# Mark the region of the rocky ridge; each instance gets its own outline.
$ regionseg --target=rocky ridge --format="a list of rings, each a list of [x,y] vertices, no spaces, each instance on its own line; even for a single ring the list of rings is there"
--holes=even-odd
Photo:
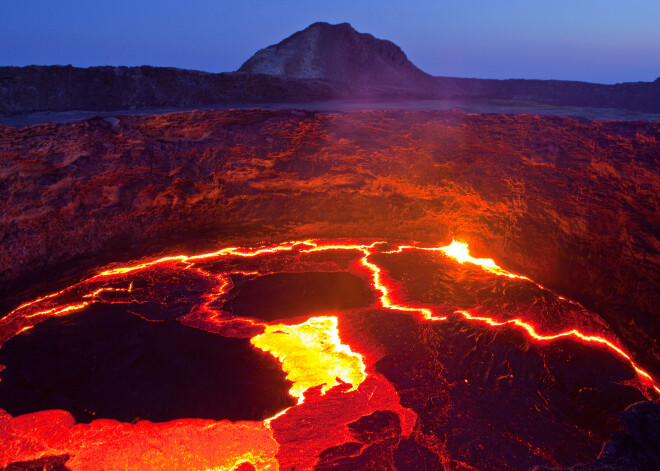
[[[276,44],[259,51],[242,65],[238,71],[220,74],[161,67],[93,67],[85,69],[65,66],[0,67],[0,116],[48,111],[90,110],[95,111],[149,109],[181,109],[220,105],[234,105],[276,103],[300,103],[341,99],[352,100],[370,100],[407,99],[508,100],[564,106],[619,109],[647,113],[660,113],[660,80],[610,85],[554,80],[500,80],[434,77],[416,68],[397,45],[354,30],[348,23],[337,24],[316,23]]]
[[[145,66],[139,67],[101,67],[79,68],[68,66],[30,66],[26,67],[0,67],[0,114],[6,115],[44,111],[88,110],[96,111],[115,110],[131,110],[149,108],[183,108],[240,103],[295,102],[341,97],[341,92],[335,85],[323,80],[307,81],[253,74],[222,73],[218,74],[181,69]]]

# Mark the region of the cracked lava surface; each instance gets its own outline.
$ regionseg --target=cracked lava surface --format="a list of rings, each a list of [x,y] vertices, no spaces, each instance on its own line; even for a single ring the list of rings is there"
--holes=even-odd
[[[77,284],[19,306],[0,320],[0,409],[1,465],[60,456],[68,469],[284,469],[528,469],[534,465],[567,466],[594,459],[603,440],[617,428],[617,414],[632,402],[659,397],[658,382],[636,364],[598,316],[523,276],[507,272],[492,260],[472,258],[465,244],[430,247],[384,241],[304,240],[254,248],[223,248],[212,253],[172,256],[121,267],[110,267]],[[67,332],[87,332],[89,322],[98,322],[93,359],[75,363],[80,375],[115,378],[85,391],[91,397],[74,397],[66,387],[72,362],[66,355],[44,367],[40,353],[74,341]],[[193,364],[176,369],[178,329],[184,329],[197,349],[190,354]],[[142,362],[144,357],[166,355],[168,346],[173,350],[164,365]],[[145,385],[160,366],[165,369],[157,390]],[[126,339],[135,334],[140,340],[136,345],[159,345],[159,349],[144,352]],[[183,374],[190,369],[202,380],[190,386]],[[131,411],[126,402],[141,400],[146,410]],[[114,319],[126,321],[116,333],[109,327]],[[147,336],[159,327],[165,336]],[[117,347],[128,357],[117,361]],[[175,393],[186,380],[185,395]],[[107,346],[111,361],[101,361]],[[223,371],[220,380],[210,374]]]

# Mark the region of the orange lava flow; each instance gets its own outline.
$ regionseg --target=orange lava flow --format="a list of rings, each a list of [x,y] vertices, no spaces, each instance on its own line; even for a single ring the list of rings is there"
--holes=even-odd
[[[215,273],[203,264],[225,258],[250,258],[285,252],[301,254],[336,251],[356,251],[355,266],[367,273],[371,289],[377,294],[378,307],[391,311],[419,315],[427,321],[445,321],[448,317],[436,315],[432,307],[415,305],[401,300],[401,289],[373,259],[375,254],[394,254],[409,250],[439,253],[460,263],[471,263],[494,275],[536,283],[524,276],[511,273],[500,267],[491,259],[471,257],[466,244],[454,241],[445,247],[420,247],[413,245],[400,245],[389,251],[380,250],[386,243],[378,240],[367,244],[303,240],[256,248],[225,248],[210,253],[194,255],[174,255],[122,267],[106,269],[88,279],[59,291],[22,304],[0,320],[0,344],[50,317],[71,314],[99,302],[129,302],[125,300],[104,300],[104,293],[111,293],[132,298],[138,292],[127,276],[156,266],[193,271],[213,284],[213,290],[201,295],[203,300],[196,307],[205,322],[218,326],[227,321],[211,304],[222,298],[232,286],[231,275],[259,276],[258,271],[228,271]],[[329,313],[292,325],[281,323],[273,324],[247,317],[233,318],[229,321],[261,329],[259,334],[251,334],[250,343],[279,360],[292,385],[289,393],[298,400],[299,404],[261,422],[232,424],[228,422],[195,421],[214,433],[202,432],[185,421],[187,429],[179,433],[174,425],[150,424],[161,428],[171,442],[172,452],[183,453],[178,442],[185,433],[197,433],[214,440],[221,451],[215,452],[215,444],[208,450],[209,458],[198,462],[209,469],[231,470],[246,462],[250,463],[257,469],[277,469],[277,445],[270,423],[305,403],[305,392],[316,388],[321,396],[331,391],[355,392],[370,376],[362,355],[341,341],[339,333],[339,318]],[[495,328],[512,326],[523,330],[532,341],[547,343],[563,338],[603,347],[629,363],[643,383],[660,394],[658,383],[634,362],[631,356],[614,342],[604,337],[571,329],[557,333],[541,333],[529,322],[519,318],[503,321],[464,310],[454,311],[466,320]],[[108,421],[94,421],[93,425],[71,424],[72,418],[66,418],[61,442],[43,439],[54,445],[47,449],[28,453],[0,454],[0,467],[17,457],[33,459],[41,454],[80,451],[70,463],[74,468],[93,462],[95,453],[81,451],[87,446],[81,431],[87,428],[101,428],[112,434],[121,433],[136,440],[149,434],[147,428]],[[99,439],[101,451],[105,446],[122,456],[113,438]],[[167,468],[171,463],[163,456],[153,456],[146,461]],[[26,437],[35,433],[36,425],[25,422]],[[244,440],[244,445],[229,445],[232,440]],[[20,417],[8,419],[0,414],[0,420],[29,420]],[[22,444],[19,432],[11,439]],[[192,448],[196,443],[183,441]],[[116,465],[107,469],[123,469]],[[14,429],[23,430],[14,424]]]
[[[276,456],[278,445],[270,429],[261,422],[236,422],[195,419],[182,419],[161,423],[140,421],[135,424],[123,423],[107,419],[94,420],[89,424],[76,424],[70,413],[60,410],[48,410],[16,417],[0,414],[0,428],[3,445],[0,449],[0,467],[15,461],[37,459],[43,456],[68,454],[72,457],[65,463],[68,470],[172,470],[176,469],[195,470],[233,470],[243,463],[250,462],[258,471],[275,471],[279,468]]]
[[[447,317],[438,317],[434,316],[431,310],[427,308],[409,306],[395,303],[392,299],[391,289],[383,282],[382,275],[382,269],[377,265],[369,261],[369,257],[373,254],[373,249],[378,245],[384,243],[377,241],[367,245],[347,245],[335,244],[318,246],[314,241],[305,241],[315,247],[302,252],[310,252],[330,250],[356,250],[362,252],[363,256],[359,261],[370,273],[372,280],[372,288],[380,294],[379,300],[383,308],[390,310],[412,313],[421,313],[426,320],[445,320]]]

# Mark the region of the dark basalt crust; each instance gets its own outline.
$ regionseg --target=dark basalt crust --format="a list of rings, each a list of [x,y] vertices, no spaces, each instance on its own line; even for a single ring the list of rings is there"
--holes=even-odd
[[[373,297],[361,279],[353,274],[342,272],[308,272],[306,273],[278,273],[261,276],[238,285],[228,293],[229,300],[223,305],[223,309],[242,316],[255,317],[269,321],[337,311],[368,306]]]
[[[598,459],[591,463],[563,469],[563,471],[645,471],[655,469],[660,469],[660,404],[648,401],[634,404],[625,409],[620,416],[622,429],[614,433],[604,445]],[[544,468],[536,467],[533,471],[550,471],[551,468]]]
[[[469,462],[479,469],[529,469],[545,458],[549,464],[571,464],[578,460],[588,461],[596,456],[603,440],[617,427],[615,416],[629,404],[644,399],[640,392],[624,384],[634,373],[627,365],[609,360],[606,352],[569,341],[554,343],[552,348],[526,342],[523,334],[514,330],[503,329],[493,330],[451,318],[444,324],[423,325],[411,319],[390,318],[372,322],[379,341],[390,353],[374,365],[397,389],[403,406],[413,409],[418,415],[415,435],[418,443],[443,443],[444,451],[455,460]],[[590,430],[591,439],[577,438],[581,430]],[[386,329],[378,326],[396,321],[399,325]],[[547,455],[534,455],[536,449],[542,449]],[[567,423],[576,424],[575,428],[567,427]],[[511,441],[512,433],[518,440]]]
[[[92,307],[80,314],[47,320],[33,329],[10,340],[0,349],[0,363],[8,366],[0,375],[0,407],[15,415],[50,409],[63,409],[71,412],[78,422],[89,422],[94,419],[109,418],[127,422],[143,419],[160,422],[183,418],[204,418],[216,420],[262,420],[296,403],[287,393],[290,385],[281,369],[279,362],[271,356],[254,348],[247,339],[227,338],[182,325],[176,321],[148,322],[116,306],[101,305]]]
[[[9,464],[0,470],[1,471],[66,471],[70,469],[65,466],[70,457],[69,455],[59,455],[57,456],[45,456],[37,460],[25,461],[19,461]]]
[[[35,460],[16,462],[10,464],[0,470],[1,471],[67,471],[70,469],[65,466],[70,457],[67,453],[63,455],[53,456],[46,456]]]

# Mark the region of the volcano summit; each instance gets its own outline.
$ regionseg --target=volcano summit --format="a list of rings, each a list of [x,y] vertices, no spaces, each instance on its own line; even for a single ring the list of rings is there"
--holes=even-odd
[[[392,42],[375,38],[369,34],[359,33],[347,23],[332,25],[325,23],[315,23],[307,28],[294,34],[277,44],[258,51],[239,68],[238,72],[264,74],[297,79],[323,79],[356,86],[385,87],[408,89],[418,88],[417,94],[425,90],[429,93],[436,87],[434,78],[419,69],[410,62],[402,50]]]

